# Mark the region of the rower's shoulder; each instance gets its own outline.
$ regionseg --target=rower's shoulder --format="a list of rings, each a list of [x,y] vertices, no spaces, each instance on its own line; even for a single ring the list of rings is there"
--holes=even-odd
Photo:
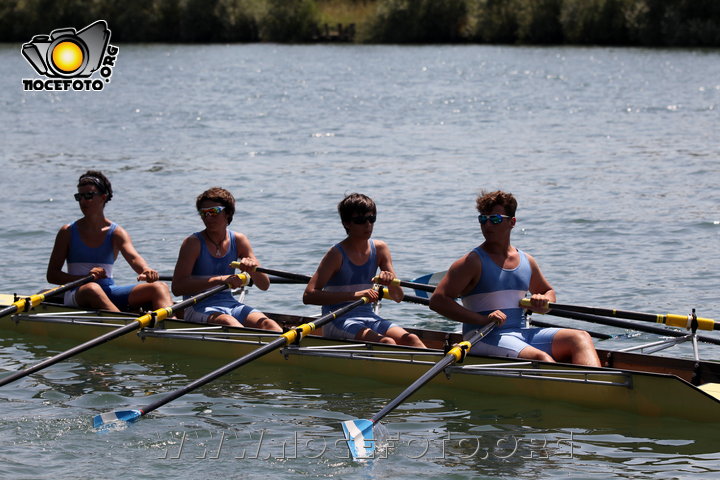
[[[374,243],[376,251],[379,252],[389,252],[390,248],[388,244],[384,241],[379,239],[372,239],[373,244]]]
[[[478,278],[482,270],[482,261],[478,254],[474,250],[467,253],[453,262],[449,269],[447,275],[451,278],[469,278],[473,279]]]
[[[480,254],[477,249],[473,249],[455,261],[453,265],[457,264],[458,266],[471,267],[482,267],[482,260]]]
[[[193,233],[184,238],[180,249],[199,249],[201,244],[200,239],[196,233]]]
[[[73,223],[69,223],[60,227],[58,231],[58,234],[69,234],[71,231]]]

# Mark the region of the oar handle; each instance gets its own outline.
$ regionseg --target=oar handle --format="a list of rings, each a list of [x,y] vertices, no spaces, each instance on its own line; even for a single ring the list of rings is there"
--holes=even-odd
[[[548,303],[548,308],[555,310],[621,318],[657,323],[661,323],[670,326],[691,329],[694,320],[697,321],[697,327],[702,330],[720,330],[720,323],[712,319],[708,318],[697,317],[694,319],[692,315],[660,314],[652,314],[603,308],[552,303]],[[520,301],[520,306],[524,308],[529,308],[531,304],[529,299],[525,298]]]
[[[436,287],[432,285],[424,284],[402,280],[398,278],[396,278],[391,281],[391,285],[400,286],[428,292],[434,292]],[[372,279],[373,283],[377,283],[380,277],[377,276]]]

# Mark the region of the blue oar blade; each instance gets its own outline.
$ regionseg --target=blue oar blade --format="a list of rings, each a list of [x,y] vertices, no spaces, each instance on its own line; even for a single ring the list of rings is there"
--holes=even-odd
[[[107,412],[93,417],[93,427],[96,429],[105,429],[110,427],[113,425],[128,423],[135,421],[142,416],[142,412],[138,410],[125,410],[123,411]]]
[[[412,282],[422,284],[428,285],[432,285],[436,286],[445,275],[446,275],[447,271],[443,271],[424,275],[413,280]],[[424,298],[429,298],[429,292],[414,289],[415,295]]]
[[[346,441],[353,459],[362,459],[373,458],[375,447],[375,442],[373,430],[373,423],[369,420],[358,419],[342,422],[342,426]]]

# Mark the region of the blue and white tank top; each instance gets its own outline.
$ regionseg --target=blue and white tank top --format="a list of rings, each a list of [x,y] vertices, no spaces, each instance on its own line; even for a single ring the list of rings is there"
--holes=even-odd
[[[115,260],[115,255],[112,240],[112,236],[117,227],[116,223],[112,222],[103,242],[98,248],[89,247],[81,238],[76,221],[70,225],[71,237],[69,250],[67,258],[68,273],[72,275],[87,275],[92,268],[97,267],[103,267],[108,277],[96,281],[101,285],[113,285],[112,273]]]
[[[373,240],[369,240],[370,250],[370,254],[368,259],[363,265],[355,265],[349,258],[339,242],[334,247],[338,249],[342,256],[342,263],[340,269],[332,276],[323,289],[323,291],[334,292],[354,292],[371,288],[373,287],[372,278],[377,274],[378,264],[375,245]],[[348,304],[352,302],[338,303],[340,304],[322,306],[322,314],[324,315],[330,312]],[[363,310],[372,311],[372,304],[366,304],[360,306],[353,310],[355,312]]]
[[[202,232],[195,232],[193,235],[200,241],[200,252],[193,267],[192,274],[194,276],[232,275],[236,273],[234,269],[228,265],[238,258],[234,232],[228,229],[227,232],[230,238],[230,245],[226,254],[222,257],[216,257],[212,256],[203,237]],[[217,304],[223,301],[235,301],[230,290],[226,289],[200,302],[192,307],[197,311],[201,311],[202,307]],[[186,300],[194,295],[184,295],[182,299]]]
[[[518,266],[512,269],[505,269],[498,266],[482,248],[477,247],[472,251],[480,257],[482,264],[482,272],[480,280],[470,292],[461,298],[463,305],[471,311],[486,315],[496,310],[502,310],[508,318],[500,329],[525,327],[525,312],[519,305],[519,301],[524,298],[529,288],[531,276],[531,270],[530,263],[525,253],[519,250],[520,262]],[[463,324],[463,334],[477,329],[477,325]]]

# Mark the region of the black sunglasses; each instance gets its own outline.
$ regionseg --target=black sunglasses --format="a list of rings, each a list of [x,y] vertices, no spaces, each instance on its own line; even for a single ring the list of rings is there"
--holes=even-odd
[[[352,223],[359,225],[363,225],[367,222],[374,224],[376,221],[376,215],[369,215],[367,216],[357,217],[353,217],[350,219]]]
[[[75,200],[79,202],[81,199],[90,200],[96,195],[101,195],[101,193],[99,192],[85,192],[83,193],[75,193],[74,196]]]

